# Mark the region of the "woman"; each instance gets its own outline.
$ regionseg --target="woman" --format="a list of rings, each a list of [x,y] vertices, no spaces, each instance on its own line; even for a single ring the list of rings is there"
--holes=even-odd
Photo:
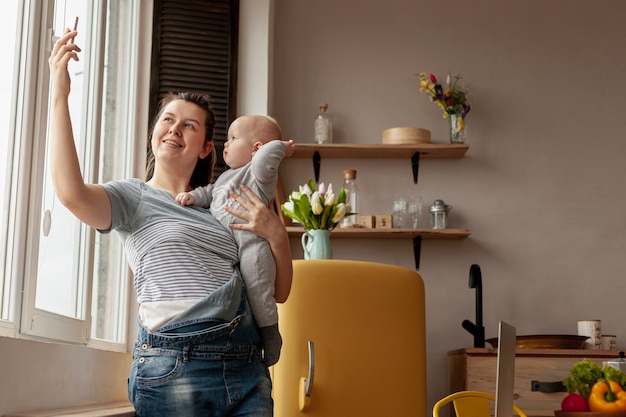
[[[52,177],[58,199],[81,221],[103,232],[115,230],[122,238],[134,276],[134,284],[139,303],[139,329],[129,381],[129,395],[139,417],[158,416],[271,416],[273,407],[269,373],[261,358],[259,330],[251,315],[238,269],[237,247],[232,237],[206,209],[179,205],[174,198],[177,194],[208,183],[212,170],[214,119],[206,97],[192,93],[170,96],[162,103],[152,130],[148,182],[133,179],[102,184],[86,184],[82,177],[74,143],[68,106],[70,79],[67,67],[70,59],[78,60],[79,47],[70,41],[76,37],[77,31],[68,31],[55,44],[49,59],[52,83],[50,157]],[[290,290],[292,269],[288,237],[278,218],[247,189],[242,187],[249,200],[232,192],[232,197],[249,211],[227,210],[249,222],[230,227],[254,232],[269,242],[277,267],[275,297],[277,302],[285,302]]]

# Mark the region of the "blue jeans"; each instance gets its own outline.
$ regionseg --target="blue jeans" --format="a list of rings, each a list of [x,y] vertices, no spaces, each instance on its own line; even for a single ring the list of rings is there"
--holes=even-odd
[[[246,298],[241,279],[236,277],[194,306],[154,332],[150,332],[139,323],[138,339],[134,349],[129,382],[129,397],[135,408],[138,417],[237,416],[271,417],[273,413],[272,387],[268,369],[261,357],[261,339]]]

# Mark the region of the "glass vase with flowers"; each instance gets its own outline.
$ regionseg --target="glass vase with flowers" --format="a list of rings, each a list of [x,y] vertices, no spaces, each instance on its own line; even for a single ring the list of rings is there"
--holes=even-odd
[[[345,191],[342,187],[338,194],[334,193],[332,182],[327,185],[320,183],[317,189],[314,180],[310,179],[307,183],[299,187],[299,191],[294,191],[288,196],[288,200],[281,205],[282,212],[288,217],[302,224],[305,230],[302,239],[305,259],[332,259],[332,248],[330,244],[330,233],[341,221],[346,216],[353,215],[347,201],[347,196]]]
[[[450,143],[464,143],[466,131],[465,119],[471,108],[468,98],[469,94],[469,90],[462,84],[460,74],[452,77],[448,74],[446,78],[446,82],[445,89],[433,74],[418,73],[421,80],[420,87],[420,92],[427,94],[431,101],[435,102],[443,111],[443,117],[449,119],[450,123]]]

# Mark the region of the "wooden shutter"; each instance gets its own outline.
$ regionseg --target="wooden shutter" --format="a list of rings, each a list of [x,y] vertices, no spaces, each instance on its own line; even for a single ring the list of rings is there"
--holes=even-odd
[[[238,29],[239,0],[155,0],[153,20],[152,69],[150,76],[150,122],[154,116],[159,101],[167,92],[184,90],[208,93],[211,97],[217,124],[214,137],[218,158],[216,168],[216,176],[226,169],[222,155],[223,147],[229,123],[234,119],[236,112],[237,35]]]

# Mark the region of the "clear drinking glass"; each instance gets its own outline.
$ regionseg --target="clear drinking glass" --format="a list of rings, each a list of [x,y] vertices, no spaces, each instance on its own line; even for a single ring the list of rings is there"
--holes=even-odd
[[[406,227],[407,210],[407,206],[408,200],[407,196],[402,194],[398,195],[395,195],[393,199],[392,210],[392,220],[393,228],[402,228]]]
[[[406,219],[407,227],[412,228],[418,228],[420,219],[422,212],[422,206],[423,196],[412,196],[407,199],[407,214]]]

